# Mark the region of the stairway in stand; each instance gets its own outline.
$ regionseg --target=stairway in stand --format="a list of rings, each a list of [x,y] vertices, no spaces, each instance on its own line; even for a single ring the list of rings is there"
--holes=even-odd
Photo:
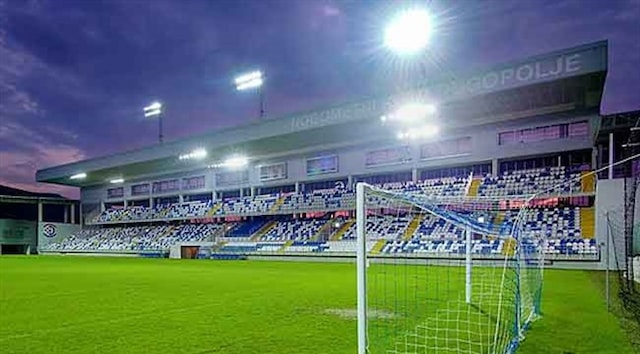
[[[330,241],[337,241],[341,239],[344,235],[352,226],[355,222],[355,220],[351,219],[352,220],[348,220],[330,237]]]
[[[411,221],[408,226],[405,230],[402,237],[403,240],[407,241],[411,239],[420,225],[422,221],[423,217],[422,215],[416,215]]]
[[[261,228],[251,236],[251,241],[255,241],[254,242],[258,241],[267,233],[277,224],[277,221],[270,221]]]
[[[594,238],[595,234],[595,216],[594,207],[590,207],[586,208],[580,208],[580,227],[582,238],[586,239],[590,239]]]
[[[469,188],[468,195],[470,197],[474,197],[478,195],[479,188],[481,184],[482,180],[483,179],[478,178],[474,178],[476,179],[473,179]]]

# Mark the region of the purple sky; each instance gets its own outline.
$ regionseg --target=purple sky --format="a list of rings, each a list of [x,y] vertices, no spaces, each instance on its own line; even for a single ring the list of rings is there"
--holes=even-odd
[[[380,46],[385,20],[406,1],[234,0],[203,1],[191,0],[0,0],[0,183],[36,191],[58,192],[77,198],[78,190],[34,183],[36,169],[122,151],[156,143],[157,124],[142,117],[141,108],[155,98],[166,103],[165,138],[169,140],[248,122],[256,117],[258,106],[256,94],[235,92],[231,84],[233,74],[260,67],[268,76],[265,92],[267,116],[278,116],[364,96],[384,90],[407,69]],[[438,23],[427,55],[417,59],[424,75],[478,69],[501,62],[609,38],[609,71],[602,111],[608,113],[640,109],[640,0],[529,0],[435,1],[428,3]]]

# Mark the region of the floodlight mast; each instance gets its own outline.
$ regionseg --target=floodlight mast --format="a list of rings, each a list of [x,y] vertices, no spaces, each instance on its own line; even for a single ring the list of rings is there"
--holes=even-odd
[[[163,142],[163,126],[162,122],[163,112],[163,104],[156,101],[145,107],[143,110],[145,118],[154,117],[158,117],[158,139],[160,144],[164,143]]]
[[[234,80],[235,85],[237,91],[244,91],[252,89],[257,89],[259,96],[259,116],[261,120],[265,115],[263,86],[264,82],[264,74],[259,70],[237,76]]]

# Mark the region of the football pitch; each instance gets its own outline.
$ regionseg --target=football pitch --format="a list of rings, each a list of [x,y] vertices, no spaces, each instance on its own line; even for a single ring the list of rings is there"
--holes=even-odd
[[[0,258],[0,352],[5,353],[247,353],[356,353],[356,320],[349,314],[356,306],[355,264],[243,261],[208,261],[56,256],[4,257]],[[600,274],[586,271],[545,270],[542,306],[543,318],[533,324],[518,353],[632,353],[633,349],[617,318],[606,310]]]

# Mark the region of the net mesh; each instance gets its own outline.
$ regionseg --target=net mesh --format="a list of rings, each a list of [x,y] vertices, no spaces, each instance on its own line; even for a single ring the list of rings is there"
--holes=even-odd
[[[364,298],[366,302],[366,353],[501,353],[514,351],[530,321],[539,313],[539,299],[541,294],[543,241],[539,234],[524,227],[529,210],[527,197],[494,198],[488,197],[441,197],[389,191],[366,185],[363,209],[366,220],[363,230],[358,233],[366,238],[366,284]]]

